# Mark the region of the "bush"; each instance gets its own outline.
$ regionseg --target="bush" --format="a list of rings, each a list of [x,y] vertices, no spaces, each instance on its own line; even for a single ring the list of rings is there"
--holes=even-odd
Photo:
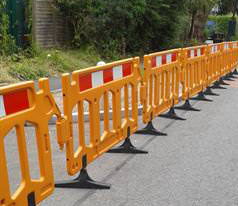
[[[3,55],[8,55],[13,53],[17,51],[17,47],[14,39],[9,33],[9,17],[6,12],[7,1],[5,0],[1,0],[0,3],[0,40],[0,54]]]
[[[94,46],[101,54],[103,58],[108,57],[111,59],[118,58],[118,54],[124,57],[129,53],[140,54],[141,51],[144,52],[156,51],[167,48],[172,48],[179,40],[179,38],[183,32],[180,28],[184,28],[181,24],[181,18],[185,12],[184,5],[185,0],[160,0],[156,1],[150,0],[119,0],[115,1],[107,0],[86,0],[54,0],[56,6],[63,15],[67,17],[68,21],[72,27],[74,32],[74,38],[72,43],[74,47],[81,47],[86,44]]]
[[[215,27],[215,32],[219,33],[223,33],[226,37],[228,33],[228,29],[229,21],[233,20],[231,16],[209,16],[208,20],[215,22],[216,26]]]

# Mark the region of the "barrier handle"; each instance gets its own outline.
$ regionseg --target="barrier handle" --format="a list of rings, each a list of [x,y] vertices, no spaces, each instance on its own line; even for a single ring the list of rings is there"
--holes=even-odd
[[[46,111],[46,113],[51,113],[52,115],[55,114],[57,118],[56,124],[57,134],[57,141],[61,150],[63,150],[66,140],[65,138],[67,133],[65,132],[67,131],[65,119],[63,118],[60,110],[55,101],[55,100],[52,95],[50,90],[49,81],[47,78],[43,78],[39,80],[39,89],[43,90],[43,92],[45,96],[49,100],[52,107],[51,106],[50,111]],[[38,92],[41,93],[41,92],[42,91]]]

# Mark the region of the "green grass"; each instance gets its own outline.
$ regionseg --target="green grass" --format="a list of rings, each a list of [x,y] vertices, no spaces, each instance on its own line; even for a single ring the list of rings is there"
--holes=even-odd
[[[33,55],[31,53],[30,55],[26,52],[10,56],[12,57],[6,57],[0,56],[0,83],[4,82],[11,83],[26,80],[35,80],[43,77],[60,76],[61,73],[70,72],[95,65],[100,60],[100,56],[93,49],[88,48],[86,49],[63,49],[61,50],[57,49],[39,50],[35,51]]]

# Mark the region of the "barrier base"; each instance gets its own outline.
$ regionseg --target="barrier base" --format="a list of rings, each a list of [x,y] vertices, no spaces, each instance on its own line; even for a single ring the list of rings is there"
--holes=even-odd
[[[135,132],[137,134],[149,135],[162,136],[167,136],[167,134],[165,133],[163,133],[154,128],[152,121],[150,121],[145,128],[142,129]]]
[[[205,95],[215,96],[219,96],[219,94],[215,93],[214,94],[211,88],[212,87],[207,87],[205,91],[204,92]]]
[[[223,77],[219,79],[219,84],[224,85],[230,85],[227,83],[223,81],[226,80],[225,77]]]
[[[237,79],[238,77],[234,76],[233,72],[230,72],[228,75],[228,77],[233,79]]]
[[[149,152],[147,151],[141,150],[136,148],[131,142],[130,138],[128,137],[127,137],[122,145],[116,148],[111,149],[108,151],[106,152],[109,153],[125,153],[140,154],[146,154]]]
[[[182,106],[178,106],[174,108],[176,109],[190,111],[202,111],[199,109],[197,109],[193,107],[192,106],[189,101],[190,100],[186,100],[184,104]]]
[[[228,89],[219,85],[221,84],[217,81],[212,85],[214,86],[211,86],[211,88],[216,89]],[[222,79],[222,81],[223,81],[223,80]]]
[[[238,75],[237,69],[236,69],[231,73],[234,75]]]
[[[110,185],[105,183],[97,182],[91,179],[86,169],[81,169],[80,174],[76,179],[72,180],[59,182],[55,184],[55,187],[60,188],[66,188],[89,189],[110,189]]]
[[[230,81],[234,81],[236,80],[232,79],[232,77],[228,74],[226,74],[223,78],[223,80]],[[229,84],[228,83],[228,85],[229,85]]]
[[[204,96],[204,92],[199,92],[199,94],[195,97],[191,98],[191,100],[195,100],[204,101],[212,102],[212,100],[211,99],[207,99],[205,95]]]
[[[178,116],[177,115],[175,111],[174,107],[173,107],[171,108],[170,109],[167,113],[159,115],[160,117],[172,119],[179,120],[187,120],[183,118]]]

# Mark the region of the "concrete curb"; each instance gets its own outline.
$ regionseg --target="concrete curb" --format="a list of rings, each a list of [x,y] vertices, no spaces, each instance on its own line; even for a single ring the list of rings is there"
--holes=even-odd
[[[78,113],[76,112],[72,114],[73,122],[73,123],[77,123],[78,121]],[[53,116],[49,122],[50,125],[52,125],[56,124],[57,117],[55,116]],[[85,122],[89,122],[89,112],[85,112],[84,115],[84,120]],[[138,108],[138,115],[140,116],[142,115],[142,111],[143,107],[141,104]],[[100,111],[100,120],[104,120],[104,111]],[[112,120],[112,110],[109,110],[109,119]],[[122,112],[122,116],[123,118],[125,114],[125,110],[123,107]],[[180,94],[179,98],[179,102],[183,101],[182,100],[182,95]],[[129,111],[131,114],[132,109],[130,107]],[[63,117],[63,114],[62,115]]]

